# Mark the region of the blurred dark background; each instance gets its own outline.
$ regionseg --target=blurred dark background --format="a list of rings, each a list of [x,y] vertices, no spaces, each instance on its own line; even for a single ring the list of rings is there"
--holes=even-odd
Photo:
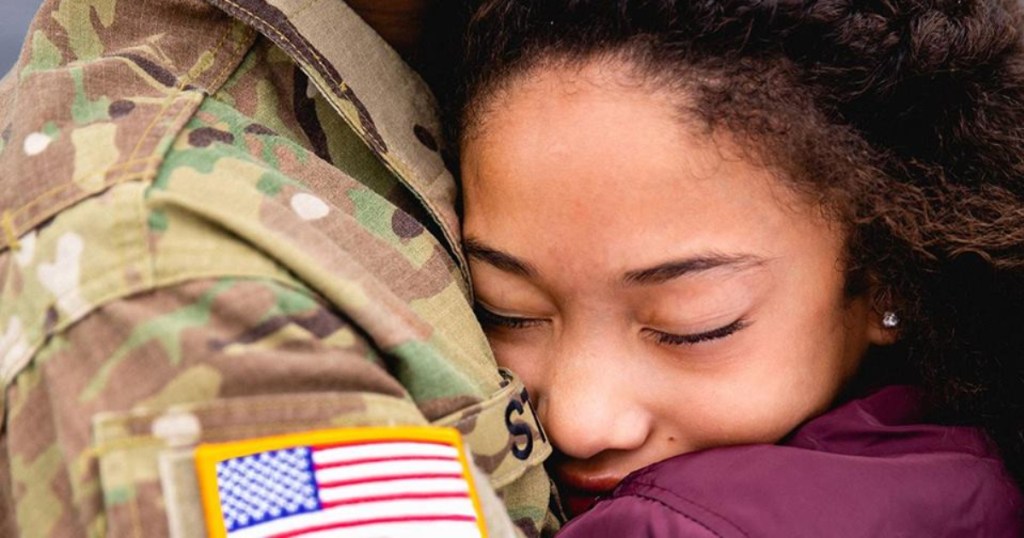
[[[0,76],[6,73],[15,62],[30,21],[43,0],[0,0]]]

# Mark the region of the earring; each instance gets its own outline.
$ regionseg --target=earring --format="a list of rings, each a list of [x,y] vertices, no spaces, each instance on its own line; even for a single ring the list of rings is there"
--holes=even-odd
[[[882,326],[888,329],[893,329],[897,327],[900,322],[900,318],[895,312],[891,311],[885,311],[882,318]]]

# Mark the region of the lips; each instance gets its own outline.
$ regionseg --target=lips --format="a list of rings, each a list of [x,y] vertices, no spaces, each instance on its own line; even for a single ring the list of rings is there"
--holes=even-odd
[[[555,472],[566,507],[572,517],[578,516],[593,507],[600,498],[611,492],[623,478],[617,474],[599,473],[590,473],[574,471],[563,467],[556,467]]]

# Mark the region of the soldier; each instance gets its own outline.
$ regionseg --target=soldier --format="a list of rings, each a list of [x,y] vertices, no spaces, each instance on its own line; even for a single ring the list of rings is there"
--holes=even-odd
[[[454,204],[455,185],[442,160],[440,128],[431,91],[394,49],[413,56],[429,2],[344,2],[340,0],[46,0],[30,30],[18,64],[0,83],[0,374],[5,390],[0,457],[0,535],[33,537],[218,535],[239,530],[262,536],[252,525],[313,506],[327,511],[325,498],[281,502],[281,492],[262,490],[290,477],[260,468],[254,454],[307,467],[307,450],[365,446],[372,457],[350,461],[354,468],[391,457],[385,475],[409,460],[457,465],[451,496],[476,499],[455,516],[426,501],[403,504],[413,515],[394,512],[395,496],[417,499],[406,476],[384,476],[375,494],[333,503],[354,503],[355,521],[336,509],[331,524],[388,535],[397,527],[370,527],[415,520],[421,536],[444,522],[485,521],[492,536],[501,534],[502,514],[483,517],[498,491],[521,535],[552,534],[559,524],[549,505],[550,482],[541,465],[550,451],[519,380],[496,367],[471,308]],[[410,439],[419,447],[444,443],[445,456],[388,453]],[[228,467],[238,464],[262,478],[245,487],[224,483]],[[473,483],[461,443],[491,484]],[[358,517],[375,501],[377,519]]]

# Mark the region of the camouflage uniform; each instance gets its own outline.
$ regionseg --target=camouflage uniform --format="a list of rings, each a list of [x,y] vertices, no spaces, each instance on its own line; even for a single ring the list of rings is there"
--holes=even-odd
[[[549,534],[558,526],[549,506],[550,483],[540,464],[551,450],[536,424],[518,381],[497,369],[470,308],[464,261],[459,254],[454,182],[443,164],[434,102],[423,82],[341,0],[46,0],[32,27],[18,65],[0,83],[0,377],[4,384],[4,421],[0,446],[0,536],[198,536],[189,454],[194,444],[338,426],[433,423],[458,427],[524,535]]]

